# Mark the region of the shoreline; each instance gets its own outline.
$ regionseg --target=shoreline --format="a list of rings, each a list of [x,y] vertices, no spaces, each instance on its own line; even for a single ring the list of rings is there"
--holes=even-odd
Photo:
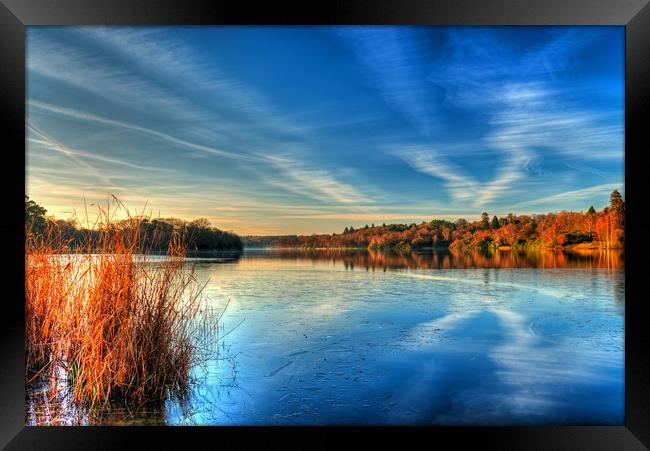
[[[300,246],[288,247],[279,246],[257,247],[244,247],[242,251],[229,251],[232,252],[243,252],[248,251],[271,250],[304,251],[304,252],[315,251],[362,251],[384,253],[418,253],[433,252],[456,253],[465,253],[476,252],[490,254],[497,252],[531,253],[540,252],[563,252],[586,251],[622,251],[626,248],[623,246],[617,246],[603,247],[598,244],[590,243],[581,243],[558,247],[543,247],[528,249],[524,246],[512,248],[514,246],[507,245],[499,246],[494,249],[486,250],[479,247],[463,248],[441,247],[426,247],[410,249],[390,248],[379,249],[359,246],[357,247],[304,247]],[[219,252],[229,252],[227,251],[216,251]]]

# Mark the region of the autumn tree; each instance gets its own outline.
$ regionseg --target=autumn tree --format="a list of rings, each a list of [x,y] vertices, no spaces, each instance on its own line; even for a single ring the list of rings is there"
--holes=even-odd
[[[618,190],[613,190],[610,195],[610,208],[604,210],[603,214],[599,216],[596,222],[596,232],[601,242],[604,242],[606,248],[619,246],[624,236],[624,203],[621,195]]]
[[[549,248],[557,248],[584,243],[597,242],[603,248],[619,247],[624,239],[624,203],[619,194],[612,193],[611,206],[599,212],[592,207],[585,213],[579,212],[561,211],[556,213],[525,215],[515,215],[510,213],[504,218],[499,219],[495,214],[490,222],[487,211],[483,213],[478,221],[469,223],[466,219],[459,219],[454,222],[436,219],[418,224],[384,224],[380,227],[364,228],[355,231],[352,226],[346,227],[342,234],[302,236],[296,237],[295,241],[286,242],[288,246],[309,247],[368,247],[372,249],[388,249],[402,251],[407,251],[442,245],[459,250],[473,250],[480,249],[492,252],[500,246],[511,246],[516,250],[527,250]]]
[[[595,231],[598,239],[603,247],[608,248],[614,247],[617,241],[616,222],[616,211],[610,208],[605,210],[599,214],[595,224]]]

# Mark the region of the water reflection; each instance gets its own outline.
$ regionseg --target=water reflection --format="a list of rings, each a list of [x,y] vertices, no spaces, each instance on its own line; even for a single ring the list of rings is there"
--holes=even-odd
[[[323,250],[270,249],[247,250],[242,253],[192,255],[198,281],[206,283],[205,294],[219,308],[229,301],[223,320],[220,347],[222,359],[210,362],[196,374],[199,382],[187,399],[132,410],[117,405],[93,417],[69,410],[68,406],[47,410],[43,392],[32,391],[27,414],[29,423],[68,424],[226,424],[251,425],[372,424],[623,424],[624,414],[624,261],[622,252],[538,253],[455,254],[447,252],[386,253],[357,250]]]
[[[200,251],[187,251],[186,256],[193,261],[206,261],[220,263],[236,263],[240,259],[243,254],[243,251]]]
[[[93,408],[72,401],[71,389],[63,382],[51,388],[45,381],[39,380],[27,385],[25,402],[26,414],[26,425],[33,426],[47,425],[52,426],[105,425],[117,426],[180,425],[220,424],[218,413],[222,413],[221,397],[239,388],[237,384],[234,357],[226,352],[225,345],[220,348],[227,354],[208,362],[209,371],[204,368],[194,368],[192,376],[195,382],[190,390],[177,396],[168,396],[164,399],[153,399],[143,404],[132,405],[125,401],[115,401]],[[208,377],[214,378],[218,376],[218,383],[213,386],[205,385]]]
[[[408,269],[451,269],[488,268],[577,268],[586,269],[595,268],[624,269],[624,256],[621,250],[587,250],[567,252],[554,252],[546,251],[522,253],[507,251],[500,251],[490,254],[476,252],[472,253],[458,253],[446,251],[412,252],[405,253],[383,252],[368,250],[347,250],[325,249],[313,250],[291,249],[268,249],[264,250],[246,250],[243,259],[275,259],[302,261],[309,261],[321,263],[330,261],[333,265],[341,263],[349,270],[363,268],[367,270]]]

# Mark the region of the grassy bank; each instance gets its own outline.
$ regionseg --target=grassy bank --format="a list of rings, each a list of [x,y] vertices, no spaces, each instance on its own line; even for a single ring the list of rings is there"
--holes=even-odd
[[[92,406],[120,400],[138,403],[183,393],[191,382],[190,369],[210,356],[217,334],[216,315],[204,306],[201,295],[202,287],[197,285],[193,270],[185,260],[183,243],[177,238],[171,240],[165,258],[152,261],[139,233],[139,228],[114,227],[109,212],[103,213],[95,226],[92,241],[66,241],[54,225],[36,234],[29,225],[26,230],[25,259],[26,379],[28,384],[37,381],[46,381],[52,394],[61,390],[68,391],[74,401]]]

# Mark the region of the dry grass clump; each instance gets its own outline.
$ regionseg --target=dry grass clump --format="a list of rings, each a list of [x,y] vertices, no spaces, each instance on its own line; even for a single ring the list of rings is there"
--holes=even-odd
[[[28,383],[37,380],[46,381],[52,393],[64,388],[72,395],[72,399],[92,406],[119,399],[136,402],[163,399],[170,394],[182,393],[191,381],[191,368],[205,360],[214,349],[217,330],[216,318],[201,300],[202,286],[197,285],[193,270],[184,258],[184,245],[178,237],[170,244],[166,257],[149,258],[137,226],[113,226],[110,211],[100,210],[100,218],[84,240],[66,241],[55,224],[50,224],[44,232],[34,233],[28,226],[25,245],[26,295],[26,374]]]

